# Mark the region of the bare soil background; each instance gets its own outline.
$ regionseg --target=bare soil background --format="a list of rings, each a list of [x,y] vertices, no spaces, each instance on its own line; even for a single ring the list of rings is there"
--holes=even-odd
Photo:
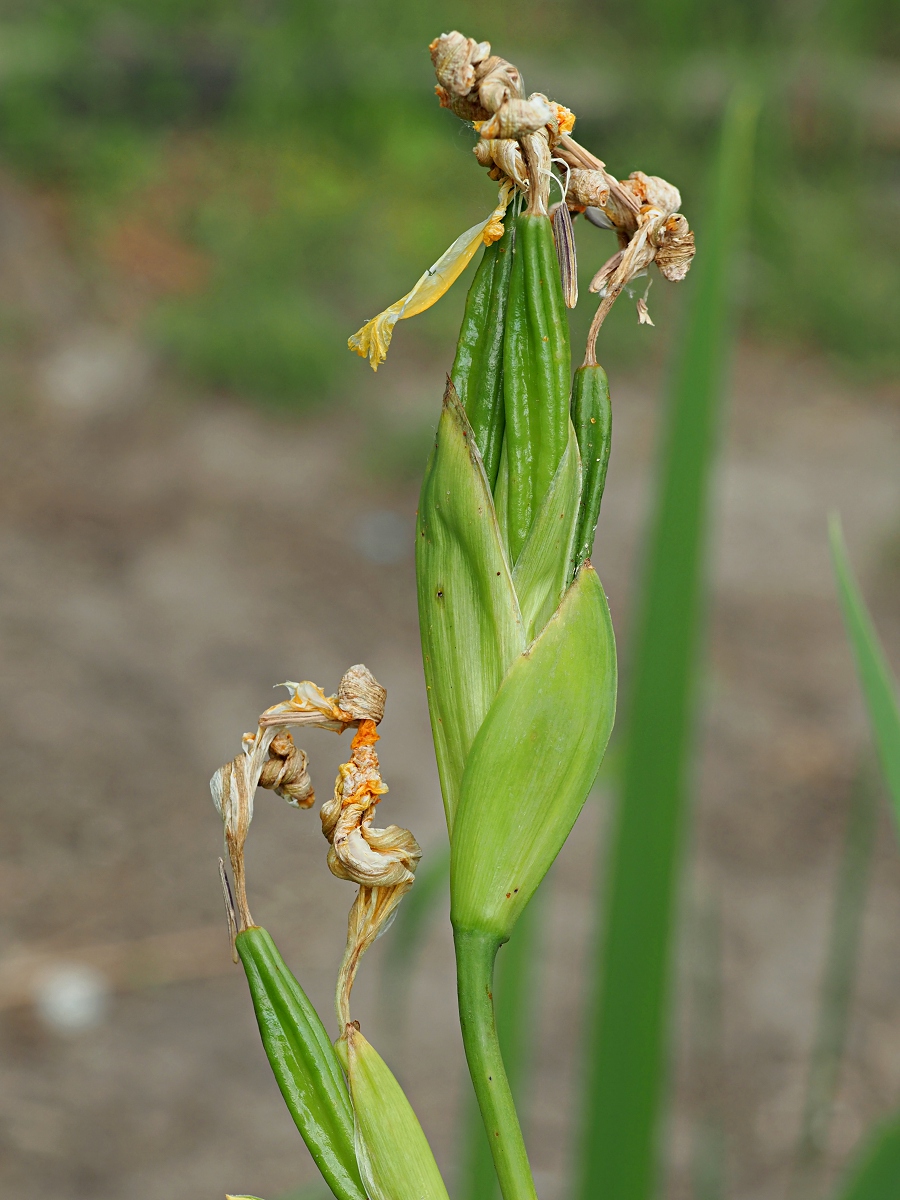
[[[206,780],[234,752],[278,680],[311,678],[332,691],[347,665],[364,661],[389,690],[380,753],[390,791],[381,810],[435,852],[445,837],[419,659],[412,553],[416,484],[380,482],[365,466],[382,451],[364,405],[396,424],[421,424],[439,409],[441,366],[404,359],[402,338],[375,379],[360,365],[357,398],[340,411],[292,418],[214,396],[189,395],[119,316],[132,307],[86,285],[36,201],[5,180],[0,187],[0,565],[0,717],[5,732],[0,857],[0,1194],[24,1200],[201,1200],[244,1191],[274,1199],[316,1178],[262,1055],[242,975],[230,962],[216,868],[221,836]],[[695,1114],[710,1103],[722,1114],[728,1138],[730,1196],[743,1200],[784,1196],[796,1139],[834,884],[853,776],[868,743],[833,589],[825,536],[826,513],[837,508],[893,662],[900,662],[900,408],[897,390],[854,387],[821,362],[747,344],[739,350],[715,507],[714,586],[686,913],[698,894],[722,905],[724,1044],[717,1095],[697,1085],[683,1044],[670,1142],[670,1195],[687,1197]],[[541,1197],[562,1198],[580,1056],[580,1022],[608,796],[593,797],[548,884],[529,1133]],[[261,795],[248,860],[252,911],[275,938],[323,1015],[327,1015],[353,889],[329,876],[317,817]],[[357,1017],[400,1075],[452,1180],[463,1079],[447,922],[435,920],[402,1015],[382,1002],[383,942],[370,953],[354,996]],[[900,856],[885,808],[881,818],[850,1041],[833,1128],[830,1170],[839,1169],[871,1120],[900,1101]],[[661,381],[648,375],[614,379],[615,444],[597,551],[625,658],[640,536],[647,509]],[[67,1033],[42,1018],[33,1001],[59,964],[90,964],[111,987],[110,1003],[91,1026]],[[305,742],[319,795],[327,794],[347,744],[321,732]],[[690,992],[690,956],[682,952],[682,993]]]

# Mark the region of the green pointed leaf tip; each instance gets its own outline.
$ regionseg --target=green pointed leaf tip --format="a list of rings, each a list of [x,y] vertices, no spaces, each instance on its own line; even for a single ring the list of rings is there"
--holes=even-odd
[[[311,1003],[287,967],[267,931],[256,926],[237,935],[236,947],[246,973],[263,1044],[271,1067],[286,1104],[318,1168],[338,1200],[366,1200],[356,1160],[353,1116],[347,1087],[330,1038]]]
[[[469,750],[511,661],[525,648],[525,634],[517,600],[500,537],[491,494],[466,415],[449,379],[434,449],[424,479],[417,520],[416,563],[421,636],[429,709],[448,826],[452,828],[464,767]]]
[[[557,608],[571,575],[571,563],[581,495],[581,462],[574,430],[570,422],[568,444],[549,489],[542,502],[512,576],[529,642],[538,634]]]
[[[346,1052],[347,1068],[356,1123],[356,1150],[360,1169],[370,1200],[450,1200],[425,1135],[410,1104],[398,1082],[379,1054],[354,1026],[347,1027]]]
[[[869,1137],[843,1185],[836,1193],[835,1200],[892,1200],[900,1195],[900,1116],[895,1115]]]
[[[617,679],[615,641],[608,606],[600,581],[589,563],[584,565],[558,609],[535,642],[513,663],[474,742],[465,772],[452,840],[451,880],[452,918],[457,929],[483,930],[504,940],[560,850],[577,817],[598,772],[614,721]]]
[[[896,821],[900,826],[900,710],[897,698],[897,688],[877,633],[850,566],[839,520],[835,516],[830,520],[829,531],[832,556],[845,623],[856,662],[857,670],[877,750],[891,799]]]

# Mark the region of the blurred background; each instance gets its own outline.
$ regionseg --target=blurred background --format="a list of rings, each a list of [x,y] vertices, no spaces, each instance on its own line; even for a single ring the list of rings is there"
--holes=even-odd
[[[445,836],[421,678],[411,553],[416,494],[465,297],[465,280],[425,316],[398,326],[389,360],[376,376],[345,348],[348,334],[406,290],[462,230],[488,214],[496,192],[470,155],[474,135],[435,102],[427,42],[448,28],[485,40],[579,118],[574,134],[622,178],[636,167],[676,182],[701,245],[707,169],[724,101],[736,78],[752,77],[764,93],[749,236],[733,280],[741,327],[716,501],[709,648],[679,975],[681,1005],[666,1196],[691,1197],[697,1132],[713,1109],[724,1127],[728,1195],[740,1200],[789,1195],[842,842],[868,740],[827,560],[825,514],[837,507],[893,663],[900,661],[900,20],[894,0],[637,0],[633,3],[366,0],[0,0],[0,623],[5,760],[0,789],[0,1192],[26,1200],[193,1200],[244,1191],[279,1200],[316,1180],[267,1068],[241,973],[230,963],[216,869],[221,834],[206,780],[232,754],[281,679],[313,679],[331,693],[347,665],[364,661],[389,690],[380,754],[391,791],[382,809],[438,856]],[[580,1061],[581,1012],[609,796],[598,788],[547,886],[528,1122],[541,1198],[563,1197]],[[611,376],[617,430],[596,559],[609,594],[625,662],[659,413],[689,288],[658,281],[649,297],[655,328],[640,326],[627,299],[612,312],[598,350]],[[366,960],[354,998],[356,1015],[402,1079],[452,1181],[464,1084],[447,923],[438,907],[410,974],[381,942]],[[882,805],[869,879],[860,957],[824,1177],[839,1171],[871,1120],[900,1104],[900,854]],[[326,1016],[353,890],[328,874],[318,820],[261,796],[249,845],[250,903]],[[585,283],[613,249],[610,233],[578,228],[584,298],[572,321],[576,348],[592,314]],[[321,732],[306,743],[319,796],[326,795],[347,745]]]

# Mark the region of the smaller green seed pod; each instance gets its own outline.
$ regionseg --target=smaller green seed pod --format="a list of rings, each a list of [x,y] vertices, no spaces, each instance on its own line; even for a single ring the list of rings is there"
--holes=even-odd
[[[338,1200],[366,1200],[355,1153],[353,1115],[347,1088],[335,1050],[321,1020],[282,958],[266,929],[254,926],[237,934],[235,945],[246,973],[263,1044],[271,1067],[288,1108],[321,1173]]]
[[[369,1200],[450,1200],[430,1147],[413,1109],[394,1075],[377,1052],[354,1024],[348,1024],[345,1036],[335,1046],[347,1070],[355,1118],[355,1141],[357,1157]]]
[[[611,445],[612,415],[608,380],[605,370],[597,364],[584,364],[576,370],[572,387],[571,413],[582,461],[582,489],[575,543],[574,571],[591,556],[598,517],[605,485]]]
[[[485,249],[468,294],[454,362],[450,374],[471,425],[491,489],[496,484],[505,424],[503,393],[503,338],[515,233],[515,216],[519,203],[514,199],[506,215],[503,237]]]

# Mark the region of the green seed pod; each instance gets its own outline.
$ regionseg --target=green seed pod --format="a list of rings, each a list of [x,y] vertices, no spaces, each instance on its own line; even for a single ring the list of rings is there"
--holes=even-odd
[[[339,1053],[345,1058],[355,1118],[355,1144],[360,1170],[369,1200],[448,1200],[447,1192],[428,1142],[416,1116],[399,1083],[377,1052],[354,1025],[349,1024],[344,1038],[338,1044]]]
[[[514,199],[506,216],[504,236],[486,248],[468,294],[454,362],[450,374],[471,425],[491,490],[497,478],[505,421],[503,394],[503,338],[515,229],[514,209],[519,206]]]
[[[571,578],[570,569],[579,512],[582,468],[574,431],[570,423],[569,441],[551,485],[542,502],[514,569],[512,577],[526,629],[527,640],[532,640],[541,630],[557,608]]]
[[[416,562],[420,623],[429,708],[448,825],[451,829],[468,751],[510,664],[525,647],[525,632],[498,527],[490,490],[470,426],[452,383],[449,379],[435,445],[427,468],[419,504],[416,541]]]
[[[333,1045],[315,1010],[285,964],[268,932],[260,927],[252,927],[238,934],[234,943],[245,970],[264,1047],[277,1082],[289,1110],[317,1166],[338,1200],[366,1200],[355,1152],[353,1115],[347,1088]]]
[[[451,918],[457,931],[478,931],[506,941],[519,915],[561,849],[596,777],[613,724],[616,694],[616,657],[614,636],[607,603],[599,578],[589,564],[585,564],[541,634],[511,666],[472,746],[466,766],[451,842]]]
[[[550,217],[525,213],[517,219],[504,342],[504,388],[508,500],[507,515],[510,558],[515,564],[536,514],[556,472],[568,440],[570,380],[570,351],[567,319]]]
[[[608,380],[605,370],[598,365],[584,364],[576,370],[572,387],[571,413],[581,456],[583,477],[578,526],[575,542],[575,570],[591,556],[598,517],[605,485],[611,444],[612,414]]]

